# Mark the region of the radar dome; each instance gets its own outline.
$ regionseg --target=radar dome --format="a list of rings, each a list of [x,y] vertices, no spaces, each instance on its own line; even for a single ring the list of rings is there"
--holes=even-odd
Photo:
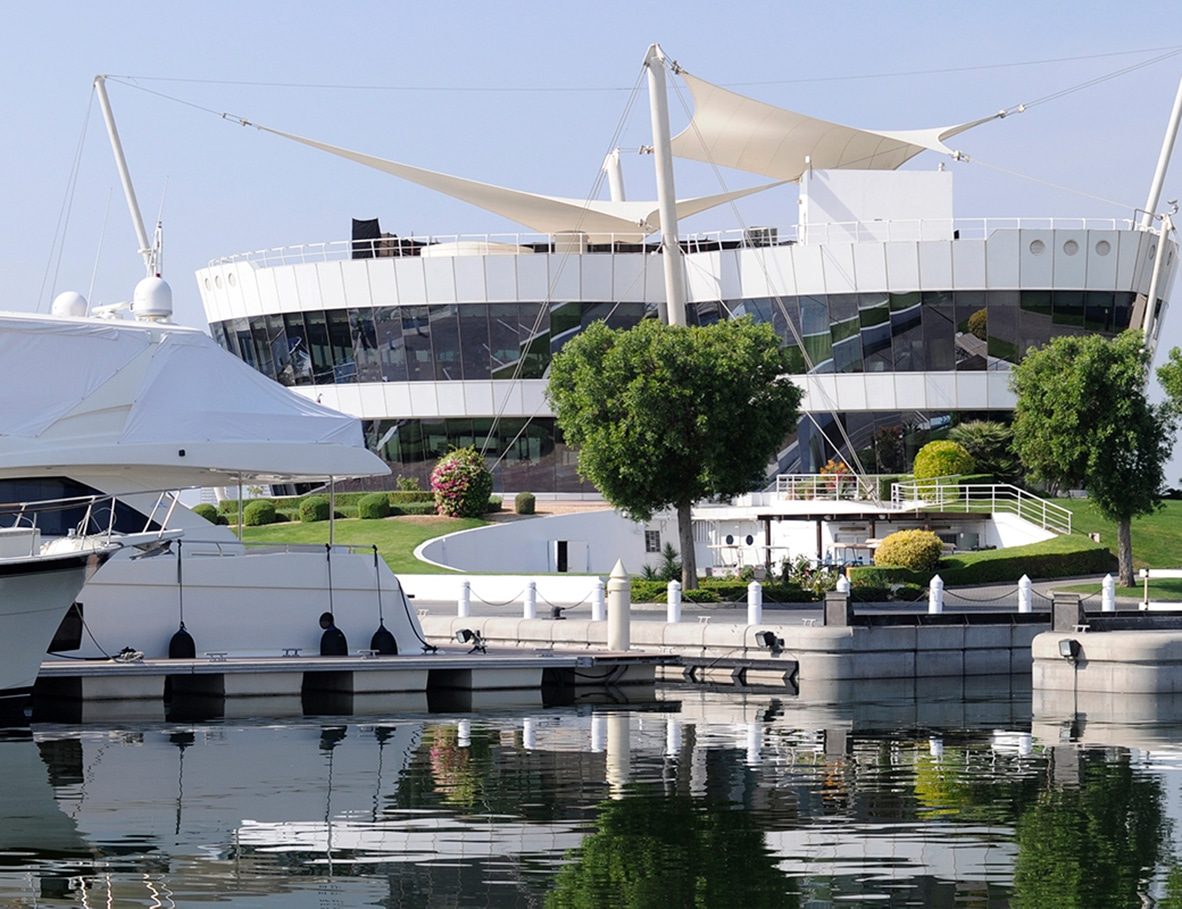
[[[171,317],[173,310],[171,289],[167,282],[158,277],[146,277],[137,284],[134,290],[131,308],[133,315],[138,319],[154,321],[166,320]]]
[[[55,297],[51,305],[51,313],[56,316],[71,317],[83,317],[87,315],[88,306],[86,298],[81,294],[75,291],[65,291]]]

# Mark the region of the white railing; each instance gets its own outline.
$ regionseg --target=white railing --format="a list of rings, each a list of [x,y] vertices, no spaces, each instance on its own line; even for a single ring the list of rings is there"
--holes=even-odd
[[[816,500],[852,500],[876,502],[880,501],[880,475],[828,474],[781,474],[776,477],[775,493],[779,499],[793,501]]]
[[[891,505],[894,510],[933,511],[967,513],[1011,513],[1042,528],[1061,535],[1072,533],[1072,511],[1009,484],[959,484],[941,479],[919,482],[893,483],[891,489]]]
[[[997,217],[968,219],[910,219],[809,224],[803,237],[797,225],[771,228],[764,227],[695,233],[681,236],[681,243],[690,251],[708,251],[719,246],[761,248],[798,243],[820,244],[832,242],[883,242],[891,240],[984,239],[999,230],[1134,230],[1135,222],[1131,219]],[[396,237],[371,240],[339,240],[298,244],[250,251],[212,259],[209,266],[249,263],[262,267],[352,259],[354,251],[378,249],[381,255],[409,255],[421,254],[423,248],[445,244],[468,244],[523,247],[552,246],[560,252],[569,248],[570,235],[527,233],[482,234],[478,233]],[[615,244],[634,246],[644,243],[646,236],[638,233],[594,234],[588,240],[607,254]]]

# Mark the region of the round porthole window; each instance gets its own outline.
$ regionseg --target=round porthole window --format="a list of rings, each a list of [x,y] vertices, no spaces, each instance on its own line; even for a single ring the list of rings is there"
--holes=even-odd
[[[726,534],[725,541],[726,545],[734,545],[734,536],[730,534]]]
[[[1029,244],[1029,250],[1032,255],[1042,255],[1045,250],[1045,244],[1042,240],[1036,239]]]
[[[211,290],[211,283],[209,278],[205,276],[204,281],[204,286],[206,290]]]
[[[227,280],[228,284],[232,287],[236,285],[236,275],[232,272],[227,275]]]
[[[749,546],[753,545],[754,541],[754,537],[752,535],[748,534],[745,539],[746,544]]]
[[[216,275],[214,279],[214,283],[216,288],[220,289],[222,286],[222,280],[220,275]]]
[[[1098,255],[1103,256],[1107,256],[1111,250],[1111,244],[1105,240],[1100,240],[1096,245],[1095,250]]]
[[[1073,256],[1077,254],[1079,246],[1076,240],[1067,240],[1063,245],[1063,250],[1066,255]]]

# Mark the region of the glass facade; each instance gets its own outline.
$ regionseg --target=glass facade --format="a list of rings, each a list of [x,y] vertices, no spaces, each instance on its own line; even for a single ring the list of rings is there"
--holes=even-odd
[[[212,336],[224,348],[283,385],[545,378],[553,354],[594,321],[605,320],[612,328],[627,328],[656,315],[655,307],[637,303],[558,302],[549,304],[514,302],[358,308],[258,316],[212,323]],[[867,373],[1002,369],[1057,335],[1095,333],[1113,335],[1129,326],[1134,300],[1133,293],[1055,290],[1012,290],[842,294],[695,303],[687,306],[687,322],[701,326],[744,314],[772,326],[792,355],[795,373]],[[577,476],[575,455],[566,447],[553,418],[500,419],[494,428],[490,413],[466,418],[363,421],[368,446],[389,462],[394,476],[416,477],[426,485],[433,462],[453,447],[472,445],[490,452],[497,491],[595,492]],[[871,413],[838,415],[865,468],[872,473],[902,471],[919,447],[953,423],[973,414]],[[814,472],[832,456],[842,437],[832,415],[816,414],[787,439],[779,461],[783,472]]]
[[[615,328],[627,328],[656,313],[654,309],[638,303],[559,302],[430,305],[302,312],[236,319],[211,324],[212,335],[221,346],[285,386],[386,381],[447,381],[545,377],[552,355],[591,323],[602,319]],[[770,323],[796,358],[795,368],[799,373],[981,370],[1016,363],[1027,350],[1060,334],[1116,333],[1129,326],[1134,294],[1091,291],[1017,290],[840,294],[783,298],[783,308],[770,298],[690,304],[686,319],[692,324],[709,324],[729,315],[751,315],[756,321]]]

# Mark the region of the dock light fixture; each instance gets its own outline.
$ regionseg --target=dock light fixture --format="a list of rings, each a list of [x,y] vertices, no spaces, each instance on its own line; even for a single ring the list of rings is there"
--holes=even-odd
[[[1081,649],[1079,641],[1075,639],[1065,638],[1058,642],[1059,655],[1065,659],[1075,662],[1078,658]]]
[[[784,648],[784,640],[775,635],[772,631],[766,630],[755,633],[755,639],[758,645],[769,650],[772,655],[778,655]]]
[[[470,644],[471,646],[469,653],[486,653],[486,645],[479,631],[463,628],[455,632],[455,639],[462,644]]]

